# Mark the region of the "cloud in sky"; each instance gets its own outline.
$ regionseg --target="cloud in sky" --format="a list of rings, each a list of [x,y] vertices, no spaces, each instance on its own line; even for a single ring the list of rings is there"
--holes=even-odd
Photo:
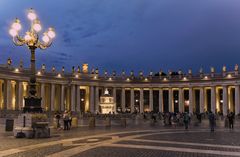
[[[143,70],[147,72],[151,70],[157,71],[161,69],[165,70],[172,69],[177,71],[180,68],[186,71],[189,67],[196,71],[202,66],[208,71],[210,66],[214,66],[219,70],[223,64],[233,67],[235,63],[239,63],[240,53],[240,5],[240,1],[236,0],[213,0],[209,1],[173,0],[123,0],[119,1],[101,0],[76,0],[66,1],[62,0],[40,1],[34,1],[26,0],[22,1],[14,0],[10,2],[7,0],[0,0],[0,63],[5,63],[7,58],[10,57],[17,61],[23,57],[27,65],[29,53],[26,47],[19,48],[14,47],[8,34],[8,28],[11,22],[16,16],[21,19],[25,30],[27,29],[26,9],[32,7],[37,11],[44,28],[51,26],[56,28],[57,36],[52,47],[44,51],[37,50],[37,63],[39,67],[44,61],[49,68],[54,65],[60,69],[64,65],[69,71],[72,66],[76,66],[85,62],[89,63],[90,67],[100,67],[104,69],[121,71],[123,69],[134,70],[136,71]]]

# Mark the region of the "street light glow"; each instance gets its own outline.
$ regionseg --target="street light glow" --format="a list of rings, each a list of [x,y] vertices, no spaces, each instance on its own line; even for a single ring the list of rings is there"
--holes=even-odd
[[[34,19],[33,29],[37,32],[41,31],[41,27],[40,22],[37,18],[35,21]]]
[[[26,31],[25,35],[22,37],[18,34],[21,28],[20,20],[16,19],[15,20],[13,24],[11,24],[11,26],[9,30],[9,34],[12,36],[14,44],[17,46],[21,46],[26,45],[29,49],[31,53],[31,65],[30,70],[31,68],[30,84],[29,97],[25,98],[26,100],[30,100],[34,103],[30,103],[30,101],[28,105],[33,106],[41,106],[40,102],[41,104],[40,98],[36,97],[37,90],[35,85],[36,83],[36,78],[35,73],[36,75],[35,60],[35,52],[36,48],[45,49],[51,46],[52,40],[49,39],[51,39],[48,35],[49,31],[43,34],[43,42],[40,41],[38,32],[41,31],[42,27],[39,20],[38,21],[37,16],[33,10],[34,9],[30,9],[27,16],[31,21],[30,29]],[[53,29],[50,29],[50,36],[53,37],[55,36],[55,33]],[[24,108],[24,112],[26,111],[30,111],[33,109],[29,108],[25,107],[27,108]],[[42,110],[41,108],[37,108],[37,109],[40,113]],[[61,78],[61,74],[58,74],[57,77]],[[19,72],[19,69],[16,69],[15,72]],[[37,74],[38,76],[42,73],[38,72]]]
[[[26,36],[25,34],[24,38],[26,41],[30,41],[31,39],[30,32],[26,32]]]
[[[16,18],[14,23],[13,23],[11,27],[17,31],[21,30],[21,27],[20,20]]]
[[[37,16],[32,8],[30,10],[29,8],[28,14],[29,15],[27,15],[30,20],[32,21],[36,19],[37,17]]]
[[[50,41],[49,37],[45,32],[44,35],[42,38],[42,40],[46,43],[48,43]]]
[[[11,25],[10,30],[9,28],[9,33],[13,38],[13,42],[18,46],[26,45],[34,50],[37,48],[44,49],[49,48],[47,47],[51,46],[52,40],[56,35],[54,28],[50,27],[43,35],[42,39],[42,43],[39,39],[39,36],[38,31],[39,33],[42,29],[41,23],[40,22],[34,10],[32,8],[30,9],[29,10],[27,16],[28,18],[31,22],[30,28],[25,34],[23,37],[19,36],[19,31],[20,31],[22,27],[20,23],[20,20],[16,18],[15,20]]]
[[[54,29],[50,27],[48,30],[47,34],[51,39],[55,37],[56,35]]]
[[[11,29],[10,28],[9,33],[12,37],[16,37],[18,33],[15,29]]]

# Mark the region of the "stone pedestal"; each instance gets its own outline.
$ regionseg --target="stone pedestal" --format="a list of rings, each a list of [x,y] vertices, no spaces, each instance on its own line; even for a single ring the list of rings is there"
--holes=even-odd
[[[32,96],[31,96],[24,98],[25,100],[25,106],[23,108],[23,113],[30,112],[38,113],[42,113],[42,111],[41,102],[42,98],[34,97]]]
[[[19,115],[15,125],[16,126],[14,129],[14,136],[17,137],[21,136],[24,134],[25,137],[30,138],[41,138],[50,137],[50,130],[48,126],[47,117],[47,115],[46,114],[38,113],[24,113]]]

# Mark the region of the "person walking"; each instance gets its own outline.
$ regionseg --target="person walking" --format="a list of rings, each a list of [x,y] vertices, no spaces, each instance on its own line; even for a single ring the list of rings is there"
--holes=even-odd
[[[229,129],[233,129],[234,127],[234,120],[235,116],[234,118],[234,113],[232,112],[227,115],[229,122]]]
[[[63,115],[64,126],[64,130],[69,130],[69,124],[68,126],[69,120],[69,116],[67,111],[65,111]]]
[[[190,118],[189,114],[186,112],[184,114],[183,120],[185,128],[185,130],[189,130],[188,129]]]
[[[153,123],[157,122],[155,114],[152,112],[151,114],[151,118]]]
[[[214,132],[215,122],[216,119],[214,113],[213,114],[211,110],[209,113],[209,121],[211,132]]]
[[[230,113],[228,109],[227,112],[227,116],[226,116],[224,121],[225,127],[225,128],[229,128],[229,118],[228,117],[230,116],[228,116]]]
[[[61,117],[59,112],[57,112],[55,116],[55,117],[57,121],[57,128],[58,130],[61,126],[60,125],[60,119]]]

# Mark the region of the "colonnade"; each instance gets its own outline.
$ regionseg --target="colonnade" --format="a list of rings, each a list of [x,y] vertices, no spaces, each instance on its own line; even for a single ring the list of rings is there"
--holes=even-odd
[[[191,113],[196,112],[201,112],[211,111],[215,113],[220,112],[226,115],[228,111],[232,111],[236,114],[240,114],[240,93],[239,84],[231,85],[220,85],[185,86],[177,87],[179,86],[163,87],[137,87],[137,85],[126,87],[117,86],[110,87],[104,84],[98,85],[63,84],[59,84],[48,82],[40,82],[37,86],[37,92],[42,98],[42,107],[47,111],[60,111],[69,110],[77,112],[85,112],[89,111],[93,113],[100,111],[99,98],[101,95],[104,88],[107,88],[111,90],[111,94],[116,102],[115,113],[121,109],[121,111],[139,112],[141,113],[145,111],[166,112],[183,112],[187,111]],[[24,97],[28,95],[28,83],[22,81],[2,79],[0,82],[0,110],[18,110],[22,108],[24,104]],[[138,92],[137,98],[135,98],[136,92],[137,90]],[[127,94],[130,100],[126,98]],[[145,90],[147,92],[147,98]],[[137,101],[138,105],[135,105]]]

